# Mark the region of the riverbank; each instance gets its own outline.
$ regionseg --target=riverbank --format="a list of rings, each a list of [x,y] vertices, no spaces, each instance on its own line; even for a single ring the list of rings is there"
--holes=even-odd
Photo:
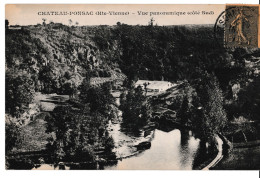
[[[223,157],[223,145],[224,143],[222,139],[217,135],[215,135],[215,141],[218,152],[218,153],[214,159],[206,166],[203,168],[201,169],[204,170],[208,170],[217,165],[220,160],[221,162],[221,160]]]
[[[113,137],[114,143],[114,147],[113,151],[116,155],[116,157],[118,160],[130,157],[140,153],[140,150],[137,149],[137,147],[140,143],[147,142],[151,142],[151,139],[152,141],[154,135],[154,131],[150,131],[148,134],[143,130],[138,131],[140,132],[135,132],[123,129],[121,126],[122,121],[120,120],[116,122],[109,122],[108,129],[109,135]]]

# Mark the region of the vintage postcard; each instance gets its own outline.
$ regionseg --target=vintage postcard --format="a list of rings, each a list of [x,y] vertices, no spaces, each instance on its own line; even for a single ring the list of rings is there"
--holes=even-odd
[[[258,170],[260,166],[260,136],[259,132],[260,104],[260,44],[259,5],[224,4],[212,5],[203,4],[193,5],[156,4],[152,5],[146,4],[33,4],[6,4],[5,9],[5,133],[5,168],[9,170],[162,170]]]

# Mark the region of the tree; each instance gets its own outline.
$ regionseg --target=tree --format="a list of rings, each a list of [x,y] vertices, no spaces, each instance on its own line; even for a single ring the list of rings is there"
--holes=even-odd
[[[43,23],[42,23],[45,27],[47,19],[46,18],[42,18]]]
[[[226,113],[223,107],[223,95],[216,78],[214,75],[210,75],[206,73],[201,75],[201,79],[196,87],[197,97],[197,99],[194,99],[194,106],[195,110],[194,112],[196,117],[194,117],[193,124],[194,127],[197,132],[203,139],[209,140],[215,135],[213,134],[221,133],[227,122],[227,118]]]
[[[151,18],[148,24],[149,26],[153,26],[153,24],[155,20],[152,18]]]
[[[72,21],[73,23],[72,19],[69,19],[69,25],[72,25]]]
[[[73,98],[77,91],[77,87],[76,87],[75,83],[74,83],[71,81],[67,81],[67,82],[63,84],[62,88],[63,90],[63,94],[69,95],[70,98]]]
[[[6,18],[5,20],[5,28],[7,31],[9,24],[9,22]]]
[[[121,102],[120,108],[122,112],[123,121],[126,123],[128,123],[131,128],[131,126],[134,128],[139,128],[145,125],[148,121],[151,115],[151,110],[150,105],[147,99],[143,94],[141,87],[134,88],[132,88],[127,91],[127,95],[126,93],[121,94],[120,99],[120,104]]]
[[[93,112],[98,112],[104,115],[105,116],[109,117],[111,113],[112,107],[110,106],[115,104],[115,100],[111,93],[110,92],[111,88],[112,88],[110,83],[106,83],[99,87],[97,86],[89,87],[85,80],[80,88],[80,94],[79,98],[81,99],[82,103],[89,104],[90,110]]]
[[[195,90],[190,84],[187,80],[184,80],[182,84],[178,87],[182,88],[180,89],[178,94],[175,98],[172,104],[171,106],[170,104],[170,109],[176,110],[177,112],[177,118],[180,118],[181,125],[184,126],[190,126],[190,125],[192,121],[193,110],[194,108],[193,103],[196,98],[196,94]]]
[[[60,88],[57,74],[55,71],[56,70],[57,70],[54,65],[50,63],[49,65],[45,66],[42,67],[39,73],[39,80],[43,83],[44,87],[42,91],[45,93],[49,93],[58,92],[56,91]]]
[[[180,108],[177,113],[177,117],[181,118],[181,125],[183,126],[187,125],[188,122],[191,118],[191,112],[189,106],[189,102],[187,96],[185,95]]]
[[[10,115],[17,117],[18,117],[28,109],[30,103],[32,102],[35,89],[33,80],[32,80],[30,75],[29,74],[25,72],[21,72],[7,71],[6,74],[6,89],[5,87],[6,92],[6,96],[5,100],[6,104],[6,109],[5,107],[6,113],[12,114]]]

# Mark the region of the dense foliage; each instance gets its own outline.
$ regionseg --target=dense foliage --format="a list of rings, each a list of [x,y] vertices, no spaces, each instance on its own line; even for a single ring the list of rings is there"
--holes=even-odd
[[[48,126],[46,132],[55,133],[55,135],[49,139],[49,143],[47,147],[50,152],[53,153],[55,162],[63,161],[84,162],[92,162],[96,159],[94,151],[99,149],[103,149],[107,152],[111,151],[113,147],[113,140],[108,134],[106,130],[106,125],[109,121],[98,112],[90,113],[87,108],[79,110],[80,109],[74,109],[69,106],[63,106],[55,108],[51,117],[47,119]]]
[[[109,155],[114,147],[114,142],[111,136],[109,136],[107,129],[108,121],[114,117],[113,112],[114,99],[110,92],[111,87],[108,82],[100,86],[90,86],[89,79],[86,77],[80,87],[80,94],[77,101],[75,101],[72,105],[58,106],[54,109],[50,117],[46,119],[48,124],[46,132],[55,134],[49,139],[49,143],[47,146],[48,150],[53,154],[53,158],[55,162],[63,161],[84,162],[93,162],[98,161],[96,153],[98,151],[102,151]]]
[[[192,83],[192,86],[188,83],[183,83],[183,92],[179,92],[180,100],[180,106],[177,110],[177,115],[181,120],[182,125],[186,125],[191,127],[195,131],[196,135],[202,139],[209,140],[215,135],[213,134],[221,133],[226,125],[227,121],[227,117],[226,112],[224,108],[224,98],[216,77],[207,73],[202,73],[200,78]]]
[[[87,72],[91,77],[113,77],[116,72],[120,68],[125,75],[131,80],[138,78],[154,80],[161,80],[161,79],[174,81],[192,78],[195,73],[201,68],[204,70],[213,70],[225,67],[225,61],[230,59],[230,54],[226,53],[222,48],[217,47],[217,44],[212,42],[213,36],[212,27],[195,26],[191,28],[182,26],[132,26],[119,23],[116,26],[70,27],[59,24],[52,23],[45,26],[29,26],[19,31],[8,31],[6,38],[6,63],[8,68],[13,67],[25,70],[36,76],[34,81],[37,90],[46,93],[74,93],[70,90],[79,86]],[[65,92],[62,88],[68,88]]]
[[[137,129],[145,125],[149,120],[151,116],[151,107],[141,88],[141,87],[134,88],[132,87],[125,92],[121,94],[120,99],[120,109],[122,113],[123,120],[126,125],[135,129]]]
[[[115,104],[115,100],[112,95],[111,92],[111,84],[109,83],[104,83],[101,87],[95,86],[90,87],[89,84],[87,84],[88,81],[86,80],[85,79],[80,87],[80,93],[79,97],[81,101],[81,103],[87,104],[88,102],[90,109],[90,111],[93,112],[98,112],[102,114],[107,117],[110,117],[113,112],[113,105]]]
[[[18,125],[16,124],[18,123],[14,123],[15,121],[10,118],[11,117],[6,116],[5,125],[5,151],[7,155],[17,144],[18,146],[18,144],[20,140],[20,129]]]
[[[238,102],[237,100],[238,105],[237,109],[240,113],[245,115],[251,119],[254,120],[258,120],[258,119],[260,115],[260,92],[259,94],[260,88],[260,76],[258,76],[254,78],[254,79],[251,83],[247,83],[249,84],[242,90],[238,93]]]
[[[196,108],[197,106],[197,111],[195,112],[197,115],[194,121],[194,124],[195,130],[199,131],[203,138],[204,137],[209,138],[213,136],[213,135],[217,133],[221,133],[227,122],[227,118],[226,113],[223,107],[223,95],[218,83],[217,78],[211,75],[205,74],[205,75],[201,77],[201,81],[199,81],[196,87],[197,97],[198,101],[194,101]]]
[[[6,96],[5,100],[6,102],[6,106],[5,111],[15,117],[18,117],[25,112],[28,108],[33,99],[34,90],[34,83],[29,73],[17,71],[10,70],[6,71]]]

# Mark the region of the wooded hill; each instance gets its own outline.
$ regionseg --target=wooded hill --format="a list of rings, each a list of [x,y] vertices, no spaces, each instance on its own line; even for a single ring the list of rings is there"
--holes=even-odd
[[[16,75],[26,75],[32,82],[35,91],[39,91],[45,93],[72,94],[76,92],[82,81],[86,77],[90,78],[99,77],[110,77],[123,80],[125,75],[130,80],[144,79],[153,80],[164,80],[171,81],[186,80],[191,83],[200,80],[201,75],[206,72],[215,76],[226,99],[233,99],[241,88],[244,88],[258,77],[259,61],[260,54],[258,49],[236,48],[222,48],[214,37],[214,30],[212,25],[202,26],[154,26],[150,25],[146,26],[134,26],[118,23],[114,26],[68,26],[58,23],[50,23],[50,24],[30,26],[24,26],[19,30],[6,29],[6,72],[7,84],[10,77]],[[238,83],[240,87],[236,91],[231,87]]]

